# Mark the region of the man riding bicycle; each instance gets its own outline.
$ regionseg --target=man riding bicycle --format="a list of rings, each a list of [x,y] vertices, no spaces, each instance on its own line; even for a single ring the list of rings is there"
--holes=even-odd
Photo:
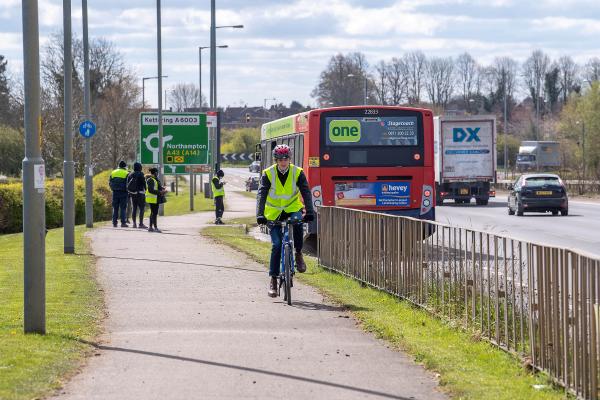
[[[290,218],[309,222],[314,220],[314,213],[311,195],[307,179],[302,169],[290,163],[291,150],[289,146],[283,144],[275,146],[271,154],[277,163],[263,171],[257,197],[257,223],[261,225],[266,224],[270,221],[284,221]],[[270,228],[270,233],[272,244],[269,273],[270,279],[270,285],[268,293],[269,297],[277,297],[277,278],[280,272],[280,265],[282,238],[282,227],[277,225]],[[306,266],[301,252],[303,244],[303,229],[302,224],[294,224],[293,228],[296,268],[301,273],[306,271]],[[300,199],[301,194],[304,205]]]

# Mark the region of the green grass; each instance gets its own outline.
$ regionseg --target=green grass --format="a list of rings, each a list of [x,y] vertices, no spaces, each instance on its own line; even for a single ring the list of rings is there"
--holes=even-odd
[[[81,341],[93,340],[99,332],[98,326],[103,305],[101,293],[98,289],[94,275],[93,259],[89,254],[83,237],[85,226],[77,226],[75,246],[79,255],[63,255],[63,228],[49,231],[46,242],[46,335],[23,334],[23,234],[0,235],[0,258],[2,266],[0,270],[0,399],[27,399],[38,398],[48,394],[60,386],[63,379],[75,371],[91,347]]]
[[[358,282],[319,267],[314,257],[306,257],[308,268],[307,273],[295,275],[302,281],[315,287],[336,302],[345,305],[361,323],[364,329],[389,342],[394,347],[402,350],[413,356],[416,362],[420,363],[430,370],[440,374],[440,384],[454,399],[563,399],[568,397],[562,389],[554,387],[544,374],[533,374],[523,369],[519,360],[468,333],[454,328],[424,311],[382,292],[361,286]],[[257,261],[267,266],[270,252],[270,243],[260,242],[248,236],[242,227],[230,227],[206,228],[202,233],[248,254]],[[230,223],[252,225],[254,218],[227,221]],[[544,385],[541,390],[534,389],[534,385]]]
[[[164,208],[165,212],[165,216],[173,216],[186,214],[190,212],[189,204],[190,200],[188,192],[180,187],[179,189],[179,193],[176,197],[175,193],[168,193],[167,200]],[[215,210],[213,200],[209,198],[205,198],[203,192],[198,192],[194,197],[194,212],[209,211]],[[145,208],[149,211],[149,207]]]

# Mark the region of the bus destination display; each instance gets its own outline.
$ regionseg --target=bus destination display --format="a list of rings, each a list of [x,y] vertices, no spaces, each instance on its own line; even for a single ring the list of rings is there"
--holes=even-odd
[[[375,116],[371,117],[326,117],[326,143],[330,146],[418,146],[418,141],[417,118],[412,116],[408,117],[380,117]]]

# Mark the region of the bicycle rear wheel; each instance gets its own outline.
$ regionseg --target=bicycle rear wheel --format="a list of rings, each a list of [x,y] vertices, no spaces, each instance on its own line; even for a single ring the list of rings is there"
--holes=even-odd
[[[292,304],[291,299],[292,273],[291,275],[292,266],[292,262],[291,246],[287,245],[285,247],[285,254],[284,263],[285,269],[284,276],[285,280],[284,287],[284,301],[287,301],[287,304],[290,305]]]

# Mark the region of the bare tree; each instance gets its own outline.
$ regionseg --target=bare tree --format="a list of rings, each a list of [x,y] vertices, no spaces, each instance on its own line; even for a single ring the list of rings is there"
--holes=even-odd
[[[375,67],[376,75],[375,84],[377,102],[382,105],[387,105],[388,93],[387,81],[388,65],[384,61],[380,61]]]
[[[443,58],[437,57],[433,57],[426,63],[426,74],[425,87],[431,102],[435,106],[440,106],[445,107],[449,100],[454,88],[453,81],[453,77],[454,63],[451,57]]]
[[[389,91],[389,102],[393,105],[397,105],[401,103],[402,99],[406,98],[408,90],[408,80],[406,67],[402,59],[393,58],[387,66],[387,75],[386,75]]]
[[[469,53],[465,52],[457,57],[455,64],[455,69],[457,77],[457,81],[461,96],[464,102],[466,108],[470,111],[470,102],[476,92],[477,82],[478,77],[477,76],[479,70],[477,63]]]
[[[524,82],[534,102],[536,109],[536,120],[539,120],[540,112],[540,102],[543,98],[544,80],[550,65],[550,58],[540,50],[535,50],[529,58],[525,62],[523,66],[523,74]]]
[[[563,56],[558,60],[559,76],[559,85],[563,103],[566,103],[570,94],[574,91],[578,91],[580,87],[579,85],[577,76],[579,68],[572,58],[568,56]]]
[[[421,100],[421,92],[423,85],[422,81],[424,77],[426,66],[426,56],[420,51],[414,51],[416,52],[407,53],[403,58],[408,78],[408,102],[411,104],[418,104]]]
[[[585,66],[584,73],[584,78],[590,87],[593,82],[600,81],[600,58],[594,57],[587,62]]]
[[[100,153],[95,153],[95,164],[101,169],[115,168],[119,160],[136,160],[136,146],[138,135],[138,111],[141,105],[137,100],[140,94],[140,88],[135,82],[135,77],[125,74],[119,82],[103,88],[103,94],[97,105],[98,119],[98,125],[102,132],[98,137],[96,146],[104,150]]]
[[[186,108],[199,107],[198,100],[198,94],[199,96],[198,88],[193,84],[189,83],[185,84],[183,83],[179,83],[171,90],[171,103],[174,105],[174,109],[179,112],[184,112]]]
[[[364,100],[364,84],[366,79],[368,84],[367,70],[368,66],[365,56],[361,53],[354,53],[346,55],[338,54],[330,59],[329,63],[325,70],[321,72],[319,82],[311,94],[321,106],[342,105],[350,105],[363,104]]]

